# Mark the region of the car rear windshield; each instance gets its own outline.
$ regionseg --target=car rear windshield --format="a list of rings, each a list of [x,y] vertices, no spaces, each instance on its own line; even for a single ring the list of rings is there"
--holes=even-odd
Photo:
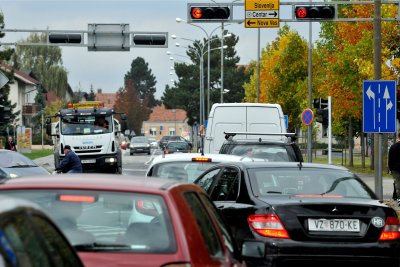
[[[251,186],[255,194],[260,195],[290,195],[300,197],[355,198],[360,198],[375,199],[375,195],[369,187],[363,183],[352,174],[348,172],[335,169],[301,168],[301,170],[298,168],[254,168],[248,170]]]
[[[151,177],[157,177],[178,180],[192,183],[196,179],[206,170],[211,167],[217,163],[211,162],[199,162],[186,161],[182,162],[167,162],[158,164],[153,167]]]
[[[170,142],[169,144],[168,142],[167,148],[169,149],[178,150],[176,149],[183,150],[187,150],[188,148],[188,147],[187,143],[181,142]]]
[[[231,150],[226,153],[230,154],[249,157],[260,158],[265,159],[269,161],[294,161],[294,152],[290,153],[285,145],[263,144],[236,144]]]
[[[174,253],[176,249],[176,243],[169,213],[163,198],[157,195],[98,191],[56,190],[14,190],[2,191],[2,194],[30,200],[40,205],[51,217],[78,251],[125,251],[133,253]]]

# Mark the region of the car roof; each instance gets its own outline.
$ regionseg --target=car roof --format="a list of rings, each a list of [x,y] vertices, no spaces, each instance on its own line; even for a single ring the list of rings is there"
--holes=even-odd
[[[224,141],[224,144],[233,144],[231,143],[238,144],[272,144],[283,145],[287,145],[291,144],[291,142],[280,140],[265,139],[261,139],[261,141],[258,139],[243,139],[229,138]]]
[[[152,160],[151,165],[152,166],[160,162],[169,162],[188,161],[192,161],[192,158],[197,158],[201,157],[210,158],[214,162],[222,162],[241,161],[252,160],[251,158],[234,155],[220,154],[212,154],[190,153],[179,153],[177,154],[167,154],[159,155]]]
[[[274,168],[315,168],[324,169],[339,170],[351,172],[349,169],[343,166],[329,164],[317,163],[307,163],[301,162],[303,163],[295,162],[278,162],[258,161],[241,161],[237,162],[233,162],[231,163],[240,166],[244,168],[259,168],[263,167]]]
[[[159,178],[153,179],[143,176],[124,175],[112,174],[101,174],[83,173],[81,174],[67,174],[53,175],[45,177],[34,176],[30,177],[23,177],[16,179],[9,179],[0,184],[0,189],[12,189],[16,188],[21,189],[51,189],[94,190],[121,191],[128,192],[144,193],[164,194],[164,192],[178,186],[190,186],[190,184],[184,184],[174,180],[163,179]]]

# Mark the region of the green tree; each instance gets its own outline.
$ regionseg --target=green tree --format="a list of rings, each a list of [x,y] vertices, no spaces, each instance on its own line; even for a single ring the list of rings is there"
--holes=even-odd
[[[114,109],[117,112],[124,112],[127,116],[127,125],[129,130],[134,130],[137,135],[141,134],[142,123],[149,118],[151,110],[148,106],[148,98],[146,95],[144,99],[141,99],[139,93],[136,89],[132,80],[127,80],[126,83],[125,88],[120,88],[117,93]]]
[[[11,115],[9,120],[2,124],[0,124],[0,130],[3,135],[6,133],[5,129],[10,126],[16,117],[17,116],[18,116],[20,112],[13,112],[16,106],[16,103],[12,104],[11,103],[11,102],[8,98],[10,92],[10,88],[9,84],[15,82],[13,78],[13,73],[3,71],[3,75],[4,73],[10,81],[0,89],[0,105],[11,108]],[[9,48],[5,48],[0,51],[0,64],[6,63],[11,57],[14,52],[14,49]],[[0,12],[0,22],[1,28],[4,28],[4,17],[3,13]],[[4,37],[6,33],[0,33],[0,39]]]
[[[301,122],[300,113],[308,104],[307,99],[307,42],[295,31],[291,30],[288,25],[284,25],[278,32],[278,37],[263,49],[260,61],[260,103],[277,103],[281,105],[284,113],[288,115],[289,121],[289,131],[294,131]],[[252,102],[256,102],[257,73],[253,72],[252,76],[249,82],[245,84],[246,96],[247,101]]]
[[[142,57],[138,57],[131,62],[131,68],[125,75],[124,81],[126,85],[128,80],[131,80],[139,95],[139,98],[143,100],[147,97],[147,104],[149,108],[156,106],[159,102],[155,99],[156,85],[156,79],[148,65],[148,64]]]
[[[90,91],[87,97],[87,100],[90,101],[95,101],[96,95],[94,91],[93,85],[91,83]]]
[[[47,91],[51,91],[61,98],[65,97],[68,87],[67,70],[62,65],[62,53],[61,48],[53,46],[17,46],[10,62],[14,68],[21,70],[32,70],[35,74],[42,85]],[[23,42],[36,43],[42,43],[46,42],[46,34],[33,33]]]

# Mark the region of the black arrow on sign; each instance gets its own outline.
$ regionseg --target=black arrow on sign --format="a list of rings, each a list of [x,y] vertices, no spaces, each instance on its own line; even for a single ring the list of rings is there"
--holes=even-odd
[[[251,22],[253,21],[248,20],[247,25],[250,26],[253,24],[256,24],[256,22]]]
[[[274,13],[270,13],[267,15],[273,15],[275,18],[277,16],[277,12],[275,10]]]

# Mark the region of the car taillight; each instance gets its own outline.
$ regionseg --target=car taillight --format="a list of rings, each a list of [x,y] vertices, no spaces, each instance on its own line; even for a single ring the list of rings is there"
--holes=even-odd
[[[248,222],[252,229],[257,233],[262,236],[278,238],[289,238],[289,236],[286,230],[280,220],[278,216],[273,214],[253,214],[255,215],[250,215],[248,218]]]
[[[400,223],[398,217],[387,217],[386,220],[386,222],[380,237],[379,238],[380,241],[385,241],[399,239],[400,237]]]

